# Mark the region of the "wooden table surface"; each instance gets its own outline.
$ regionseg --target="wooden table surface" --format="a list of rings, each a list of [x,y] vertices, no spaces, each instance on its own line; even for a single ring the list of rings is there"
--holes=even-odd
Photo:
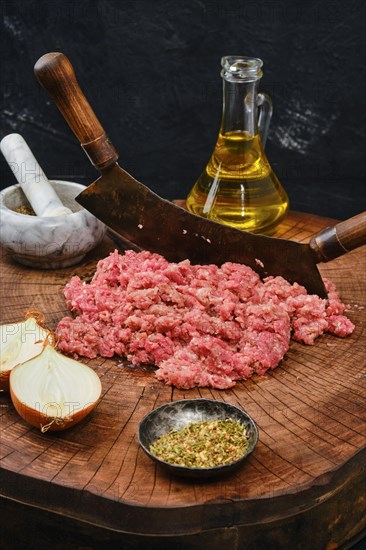
[[[17,415],[7,394],[0,395],[1,418],[0,433],[0,485],[1,503],[13,519],[15,508],[25,515],[36,514],[38,525],[54,523],[53,548],[76,548],[80,546],[63,546],[57,534],[68,521],[76,540],[93,548],[104,548],[101,541],[106,540],[120,548],[146,547],[217,548],[274,548],[338,548],[366,529],[365,469],[366,463],[366,400],[365,341],[366,255],[363,247],[320,267],[321,272],[336,283],[343,300],[350,305],[349,317],[357,325],[354,334],[344,339],[328,335],[321,336],[312,347],[292,342],[289,351],[276,369],[261,377],[256,376],[225,391],[203,388],[184,391],[166,386],[155,378],[153,367],[119,366],[120,361],[102,358],[86,361],[100,376],[103,387],[102,399],[95,410],[81,423],[64,432],[44,434],[28,425]],[[229,476],[205,481],[189,480],[170,476],[152,462],[139,447],[136,434],[139,422],[145,414],[164,403],[174,400],[201,397],[222,400],[244,408],[257,421],[260,437],[257,447],[241,469]],[[53,329],[66,312],[62,290],[71,275],[92,276],[97,261],[115,247],[111,240],[106,240],[77,267],[51,271],[33,270],[16,264],[3,252],[1,258],[1,324],[19,321],[29,307],[44,312],[48,327]],[[277,230],[278,236],[303,242],[332,221],[312,215],[292,212]],[[20,548],[21,533],[14,534],[15,548]]]

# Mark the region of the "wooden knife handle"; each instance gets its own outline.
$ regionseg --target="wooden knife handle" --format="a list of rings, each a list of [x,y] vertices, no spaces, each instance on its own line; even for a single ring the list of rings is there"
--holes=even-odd
[[[37,79],[50,95],[68,124],[81,144],[93,165],[102,170],[115,163],[118,159],[118,155],[114,147],[108,138],[103,128],[78,84],[73,67],[69,60],[63,53],[53,52],[44,55],[35,63],[34,72]]]
[[[316,255],[319,262],[326,262],[338,257],[362,245],[366,244],[366,211],[347,220],[340,222],[333,227],[329,227],[323,230],[319,233],[311,238],[310,245]]]

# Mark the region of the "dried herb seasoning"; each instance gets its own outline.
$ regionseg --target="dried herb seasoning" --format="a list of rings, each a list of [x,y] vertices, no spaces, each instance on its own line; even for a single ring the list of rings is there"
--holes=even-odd
[[[21,206],[13,208],[13,211],[25,215],[30,215],[34,216],[36,215],[32,207],[27,205],[21,205]]]
[[[179,430],[174,430],[162,436],[150,446],[150,452],[160,459],[172,464],[196,468],[208,468],[228,464],[239,459],[247,452],[247,439],[245,427],[240,422],[230,419],[198,422],[190,424]]]

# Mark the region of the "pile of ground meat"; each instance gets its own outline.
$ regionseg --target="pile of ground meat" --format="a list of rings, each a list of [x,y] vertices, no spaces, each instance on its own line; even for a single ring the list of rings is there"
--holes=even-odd
[[[255,373],[260,375],[277,366],[289,347],[290,338],[310,345],[321,333],[328,332],[343,337],[353,332],[354,324],[342,314],[346,307],[340,300],[333,284],[325,279],[329,301],[307,293],[305,288],[296,283],[292,285],[281,277],[269,277],[262,281],[252,269],[244,265],[227,262],[220,267],[213,265],[191,265],[188,260],[172,264],[161,256],[147,251],[140,252],[128,251],[122,255],[115,251],[99,262],[91,283],[82,282],[79,277],[73,277],[64,290],[68,308],[75,314],[75,318],[66,317],[59,322],[56,332],[61,351],[91,358],[101,355],[105,357],[124,356],[134,364],[152,364],[157,366],[156,377],[167,384],[183,388],[206,386],[222,389],[234,386],[237,380],[246,379]]]

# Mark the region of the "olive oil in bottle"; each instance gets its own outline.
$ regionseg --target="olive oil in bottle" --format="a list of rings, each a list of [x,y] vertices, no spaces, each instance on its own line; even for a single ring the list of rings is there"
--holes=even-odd
[[[271,110],[270,97],[257,93],[257,84],[262,74],[260,70],[262,62],[258,59],[225,57],[222,61],[223,69],[222,73],[224,84],[224,103],[222,124],[214,151],[205,169],[187,197],[187,208],[194,213],[239,229],[258,233],[271,234],[288,210],[289,201],[286,193],[272,169],[264,152],[264,148]],[[263,106],[258,125],[258,108],[261,104]]]

